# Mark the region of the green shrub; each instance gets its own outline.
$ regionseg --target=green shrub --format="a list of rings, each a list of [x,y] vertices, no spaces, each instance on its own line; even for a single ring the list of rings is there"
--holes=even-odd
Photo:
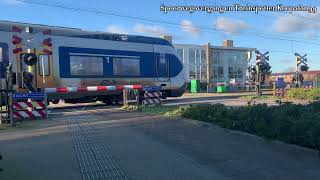
[[[319,100],[320,98],[320,89],[308,89],[298,88],[294,88],[296,89],[291,89],[287,91],[286,96],[286,98],[293,99],[311,100]]]

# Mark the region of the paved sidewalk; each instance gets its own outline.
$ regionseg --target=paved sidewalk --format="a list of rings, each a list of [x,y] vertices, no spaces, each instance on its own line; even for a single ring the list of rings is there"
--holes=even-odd
[[[139,126],[134,126],[138,132],[143,132],[153,138],[155,141],[160,142],[182,154],[190,157],[200,164],[206,166],[227,177],[237,180],[300,180],[306,179],[311,180],[318,180],[320,177],[320,158],[316,151],[298,147],[282,143],[271,142],[255,136],[223,129],[215,126],[200,122],[184,120],[163,120],[154,120]]]
[[[175,120],[160,116],[152,116],[136,112],[125,112],[118,110],[99,110],[97,111],[88,111],[85,116],[77,117],[77,113],[70,114],[66,117],[61,116],[58,122],[52,123],[46,121],[34,125],[27,129],[13,130],[0,132],[0,151],[4,156],[4,160],[0,162],[5,171],[0,173],[0,180],[19,180],[23,179],[32,180],[82,180],[81,172],[98,173],[101,169],[105,172],[116,169],[105,169],[96,163],[104,162],[108,165],[116,164],[123,170],[128,180],[252,180],[318,180],[320,176],[320,159],[315,151],[281,143],[270,142],[254,136],[227,130],[211,125],[185,120]],[[67,120],[74,116],[75,122],[80,120],[85,123],[70,129]],[[84,158],[79,157],[79,152],[88,154]],[[71,134],[74,139],[73,144]]]
[[[0,179],[3,180],[71,180],[81,180],[76,160],[76,156],[72,148],[71,138],[67,132],[57,133],[48,131],[46,134],[38,134],[36,133],[26,138],[22,137],[5,141],[0,141],[0,150],[3,154],[4,158],[0,163],[4,170],[3,172],[0,172]]]

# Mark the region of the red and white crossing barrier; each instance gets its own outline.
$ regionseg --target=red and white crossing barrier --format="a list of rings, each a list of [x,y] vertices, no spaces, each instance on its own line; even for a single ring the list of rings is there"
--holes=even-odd
[[[142,90],[144,86],[140,85],[117,85],[115,86],[95,86],[77,87],[65,87],[51,88],[47,88],[45,89],[46,93],[61,93],[78,92],[89,92],[106,91],[121,91],[125,89],[138,90]]]
[[[40,101],[41,102],[13,102],[13,108],[15,109],[24,110],[24,109],[36,107],[45,108],[45,106],[44,102]]]
[[[45,102],[41,101],[35,102],[31,102],[25,101],[27,102],[13,102],[13,106],[14,112],[13,114],[15,119],[19,119],[36,118],[46,118],[46,107]],[[40,109],[37,109],[38,108]]]
[[[153,105],[160,104],[162,103],[162,99],[161,96],[162,96],[161,92],[146,92],[144,93],[144,97],[143,104],[146,105]]]
[[[34,118],[46,118],[46,115],[45,110],[36,110],[34,111],[17,111],[13,113],[15,119],[19,119]]]

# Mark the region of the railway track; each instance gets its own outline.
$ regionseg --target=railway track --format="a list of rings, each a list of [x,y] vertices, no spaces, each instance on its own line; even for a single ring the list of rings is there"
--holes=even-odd
[[[249,93],[240,94],[242,93],[231,94],[231,93],[225,95],[221,94],[216,96],[205,96],[201,97],[193,96],[188,97],[188,96],[177,98],[172,98],[164,99],[162,104],[167,106],[174,105],[182,105],[193,104],[214,103],[221,103],[229,101],[233,101],[236,100],[245,95],[252,95],[256,94],[253,91]],[[121,108],[121,105],[107,105],[103,103],[98,102],[96,103],[86,103],[70,104],[62,103],[51,105],[49,107],[49,111],[52,113],[66,112],[81,111],[93,110],[106,109],[117,109]],[[264,91],[265,96],[266,95],[271,95],[273,91]]]

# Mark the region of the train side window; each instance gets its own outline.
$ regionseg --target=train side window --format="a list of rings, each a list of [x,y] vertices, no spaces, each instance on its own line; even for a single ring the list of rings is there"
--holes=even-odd
[[[70,56],[70,74],[76,76],[102,76],[103,74],[103,57],[85,56]]]
[[[50,72],[50,68],[49,57],[48,55],[39,55],[38,63],[39,65],[39,72],[40,76],[49,76]]]
[[[139,76],[140,74],[140,59],[134,58],[121,58],[115,57],[117,58],[113,58],[113,74],[116,75],[134,76]]]

